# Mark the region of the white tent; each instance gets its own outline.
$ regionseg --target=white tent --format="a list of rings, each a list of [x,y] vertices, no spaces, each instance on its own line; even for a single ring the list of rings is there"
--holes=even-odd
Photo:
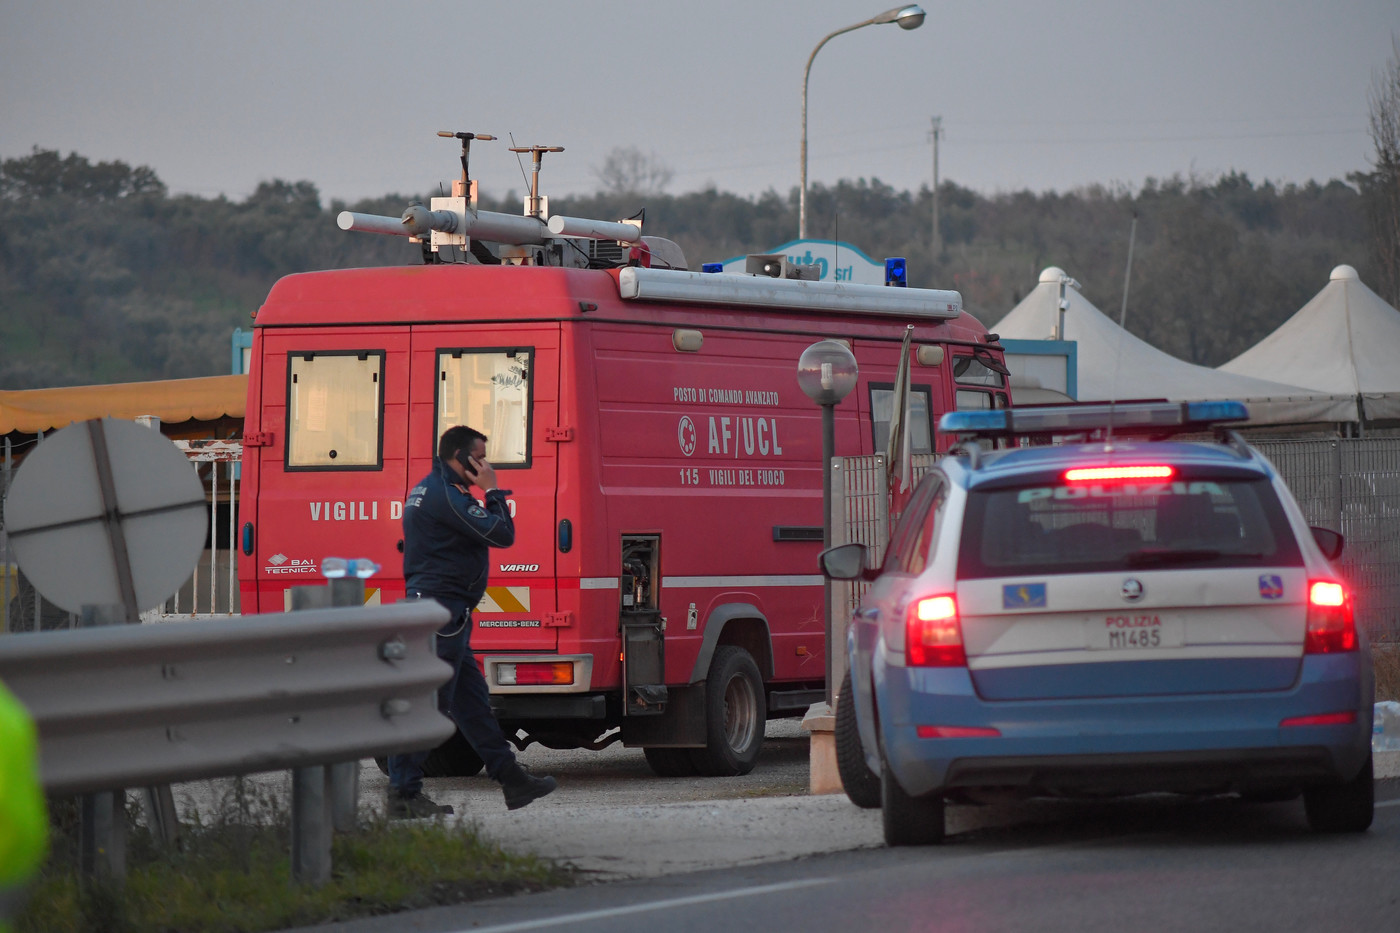
[[[1161,398],[1177,401],[1237,399],[1247,403],[1253,424],[1303,423],[1355,420],[1355,406],[1348,398],[1245,375],[1234,374],[1185,362],[1157,349],[1117,325],[1088,301],[1059,267],[1049,267],[1041,273],[1037,287],[990,330],[1005,338],[1033,340],[1058,338],[1077,342],[1077,397],[1081,402]],[[1061,282],[1068,283],[1064,289],[1066,307],[1060,311]]]
[[[1249,350],[1218,368],[1223,372],[1249,376],[1275,373],[1318,392],[1346,396],[1353,400],[1353,412],[1340,420],[1357,421],[1356,404],[1363,407],[1366,420],[1400,419],[1400,313],[1361,281],[1354,267],[1341,264],[1332,270],[1328,284],[1294,315]]]

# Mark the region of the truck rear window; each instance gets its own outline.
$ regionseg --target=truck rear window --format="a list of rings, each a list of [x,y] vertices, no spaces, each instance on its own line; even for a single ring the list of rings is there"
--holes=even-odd
[[[287,469],[379,469],[382,464],[382,399],[383,351],[331,351],[289,353],[286,462]]]
[[[1088,485],[1040,485],[971,492],[964,521],[959,558],[959,577],[997,577],[1022,574],[1121,571],[1192,567],[1301,565],[1302,558],[1282,508],[1268,480],[1232,479],[1175,480],[1161,483]]]
[[[528,465],[531,409],[531,370],[532,352],[528,349],[480,350],[453,349],[438,351],[437,437],[454,425],[465,425],[488,435],[487,460],[494,465]]]

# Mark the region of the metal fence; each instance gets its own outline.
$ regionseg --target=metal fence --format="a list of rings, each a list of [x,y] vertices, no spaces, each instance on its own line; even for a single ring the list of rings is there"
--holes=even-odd
[[[1338,567],[1355,593],[1357,622],[1375,643],[1400,643],[1400,437],[1284,437],[1251,435],[1248,442],[1259,450],[1278,468],[1310,524],[1339,530],[1347,541]],[[833,458],[833,544],[859,542],[871,549],[873,561],[880,562],[898,512],[892,515],[885,483],[885,456]],[[839,582],[832,590],[840,628],[844,626],[869,584]],[[937,462],[935,456],[914,457],[914,477],[920,477]]]
[[[1248,441],[1273,462],[1293,493],[1310,524],[1340,530],[1346,541],[1339,568],[1355,594],[1357,623],[1363,625],[1374,642],[1400,643],[1400,437],[1324,438],[1292,438],[1251,436]]]
[[[239,488],[239,464],[242,448],[239,442],[207,440],[178,441],[173,442],[184,452],[204,484],[209,508],[209,533],[205,550],[190,579],[166,603],[141,615],[144,621],[223,617],[239,614],[239,598],[236,568],[236,522]],[[78,617],[42,598],[19,569],[5,532],[3,503],[24,454],[43,442],[41,436],[20,446],[7,437],[0,448],[0,633],[45,631],[78,627]]]

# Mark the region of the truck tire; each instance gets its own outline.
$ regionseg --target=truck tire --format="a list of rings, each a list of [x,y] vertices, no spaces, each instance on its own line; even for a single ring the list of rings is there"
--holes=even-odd
[[[834,728],[834,737],[837,767],[845,792],[852,803],[863,809],[873,809],[881,806],[881,779],[866,763],[860,738],[851,694],[852,686],[851,674],[847,670],[837,698]]]
[[[648,764],[656,775],[662,777],[674,777],[693,776],[698,773],[689,748],[646,747],[643,751]]]
[[[1305,810],[1310,828],[1318,833],[1340,833],[1365,832],[1373,821],[1374,802],[1373,759],[1369,754],[1364,765],[1356,777],[1344,784],[1322,785],[1305,788],[1303,793]]]
[[[424,778],[453,777],[470,777],[480,773],[485,765],[461,733],[457,731],[440,745],[431,750],[423,765]],[[387,757],[381,756],[374,759],[381,773],[388,774]]]
[[[756,664],[747,651],[732,645],[722,645],[716,649],[707,675],[705,703],[706,717],[705,727],[707,743],[704,748],[689,750],[697,772],[709,776],[725,777],[747,774],[755,766],[763,740],[766,718],[766,701],[762,679]]]
[[[916,797],[909,796],[898,783],[887,761],[882,761],[882,822],[884,839],[888,846],[928,845],[943,843],[945,836],[945,803],[940,793]]]

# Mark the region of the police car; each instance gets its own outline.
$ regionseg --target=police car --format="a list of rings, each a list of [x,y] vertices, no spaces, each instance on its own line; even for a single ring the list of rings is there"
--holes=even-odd
[[[836,713],[838,764],[849,795],[858,805],[882,807],[885,841],[892,846],[942,841],[945,803],[1008,795],[1230,794],[1257,799],[1303,798],[1309,825],[1321,832],[1360,832],[1371,824],[1373,799],[1370,741],[1373,689],[1369,646],[1353,620],[1351,593],[1332,563],[1343,547],[1337,532],[1311,527],[1270,462],[1220,424],[1248,417],[1241,402],[1106,405],[948,413],[939,429],[967,437],[919,483],[894,529],[881,568],[869,568],[864,545],[845,545],[822,552],[821,567],[829,578],[872,581],[848,629],[849,678],[840,691]],[[987,450],[987,439],[1038,440],[1053,443]],[[1215,441],[1185,440],[1176,435],[1213,432]]]

